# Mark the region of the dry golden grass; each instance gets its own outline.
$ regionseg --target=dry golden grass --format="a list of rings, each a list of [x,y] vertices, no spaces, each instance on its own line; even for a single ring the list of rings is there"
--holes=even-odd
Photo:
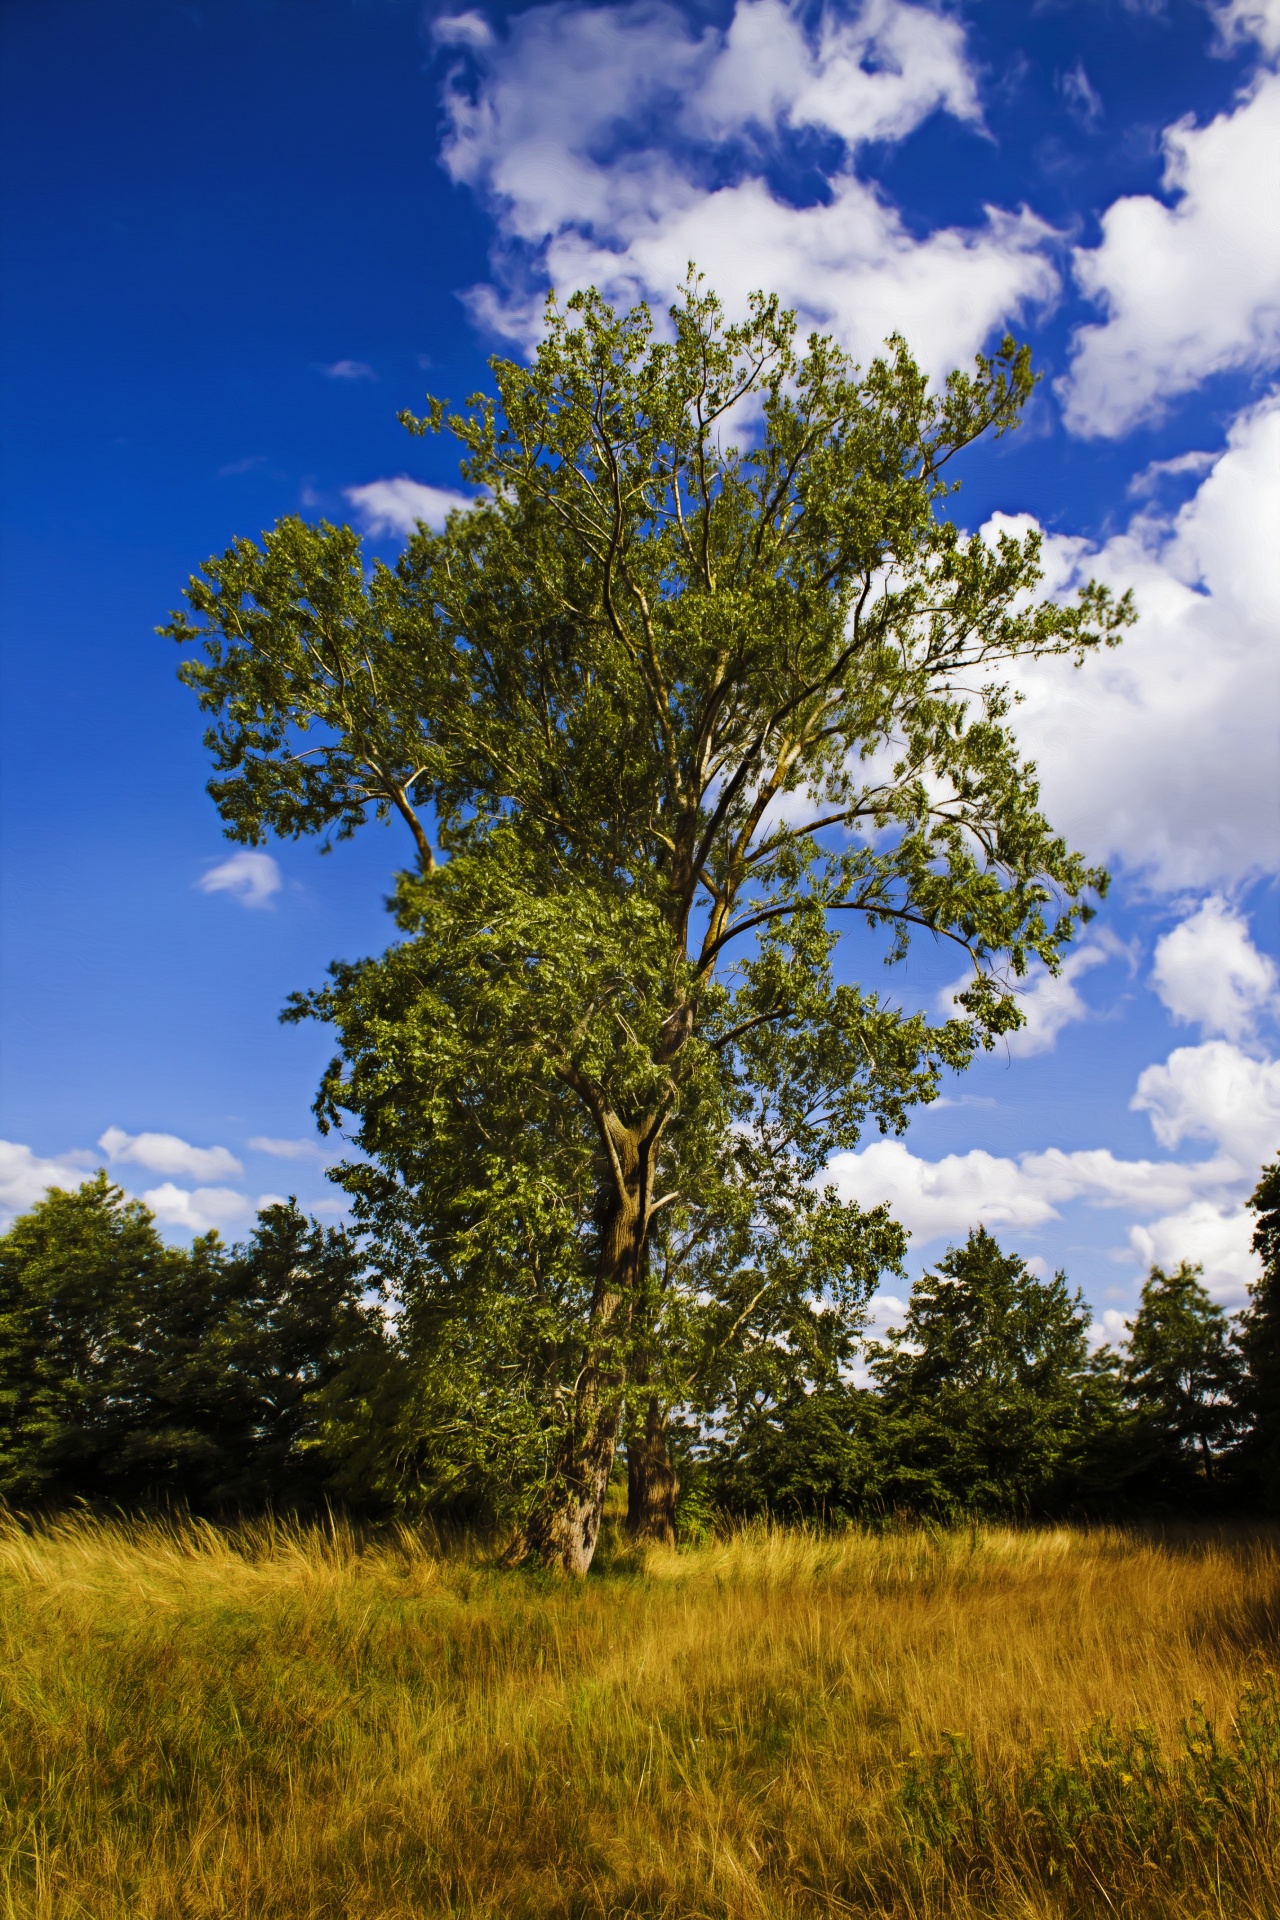
[[[1226,1739],[1244,1688],[1273,1662],[1280,1619],[1280,1535],[1253,1529],[1156,1535],[1009,1530],[824,1536],[758,1529],[686,1554],[631,1560],[619,1550],[584,1584],[496,1572],[477,1546],[445,1549],[410,1534],[363,1543],[346,1531],[75,1522],[0,1532],[0,1795],[5,1807],[0,1912],[49,1920],[320,1920],[420,1920],[420,1916],[650,1916],[769,1920],[832,1915],[1238,1917],[1274,1915],[1280,1844],[1276,1742],[1241,1761],[1217,1800],[1178,1775],[1182,1725],[1197,1700]],[[1133,1783],[1122,1755],[1120,1799],[1059,1846],[1041,1814],[1034,1751],[1048,1733],[1071,1737],[1101,1715],[1154,1728],[1168,1771]],[[929,1759],[959,1732],[973,1751],[933,1777]]]

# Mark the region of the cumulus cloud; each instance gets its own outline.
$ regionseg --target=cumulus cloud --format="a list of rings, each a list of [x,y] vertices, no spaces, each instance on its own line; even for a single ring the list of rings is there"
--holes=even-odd
[[[1250,1282],[1258,1276],[1259,1264],[1251,1244],[1256,1218],[1240,1206],[1230,1207],[1200,1199],[1177,1212],[1133,1228],[1129,1237],[1132,1251],[1144,1266],[1158,1265],[1168,1271],[1184,1260],[1202,1266],[1205,1287],[1220,1304],[1232,1307],[1244,1304]]]
[[[198,1234],[233,1229],[253,1215],[256,1206],[245,1195],[225,1187],[199,1187],[193,1190],[182,1188],[167,1180],[161,1186],[143,1192],[142,1199],[161,1224]],[[270,1204],[277,1196],[263,1196],[258,1205]]]
[[[92,1170],[94,1156],[78,1151],[50,1157],[39,1156],[27,1145],[0,1139],[0,1215],[9,1217],[33,1207],[50,1188],[73,1190],[81,1185]]]
[[[659,0],[592,8],[558,2],[518,14],[502,39],[478,32],[476,14],[438,24],[440,37],[468,48],[474,78],[455,72],[446,90],[445,166],[484,197],[497,220],[499,287],[476,291],[474,310],[487,324],[528,344],[538,332],[542,302],[535,286],[548,278],[562,295],[594,283],[614,302],[669,299],[693,258],[734,311],[756,287],[766,286],[863,358],[900,329],[930,371],[943,371],[974,352],[998,322],[1057,292],[1057,277],[1040,249],[1050,230],[1030,213],[990,209],[976,230],[944,229],[917,240],[875,187],[857,178],[853,157],[866,140],[899,140],[937,111],[977,125],[979,110],[960,25],[939,11],[898,0],[869,0],[852,21],[826,14],[809,34],[799,10],[772,0],[739,0],[728,27],[694,33],[684,18]],[[813,130],[828,136],[837,152],[821,203],[796,208],[778,197],[765,176],[798,135]]]
[[[1275,1004],[1277,981],[1276,964],[1253,944],[1246,919],[1215,894],[1157,943],[1151,980],[1158,995],[1177,1021],[1200,1026],[1204,1032],[1236,1041],[1249,1037],[1262,1014]]]
[[[327,378],[345,381],[356,381],[375,380],[377,376],[373,368],[365,362],[344,358],[323,366],[321,370]]]
[[[1046,589],[1056,592],[1092,572],[1118,590],[1133,587],[1141,619],[1120,648],[1090,659],[1078,670],[1065,661],[1035,663],[1013,677],[1025,700],[1015,716],[1020,738],[1037,763],[1048,817],[1092,858],[1119,862],[1163,889],[1224,889],[1280,867],[1280,766],[1274,720],[1280,704],[1280,449],[1280,396],[1272,396],[1234,421],[1226,447],[1194,495],[1171,517],[1142,515],[1099,550],[1068,536],[1049,536],[1045,542]],[[1031,525],[1030,519],[996,516],[987,531]]]
[[[203,893],[227,892],[244,906],[254,908],[266,906],[282,887],[282,878],[276,861],[269,855],[260,852],[244,851],[235,854],[206,872],[195,884]]]
[[[931,1162],[913,1154],[902,1141],[883,1139],[859,1151],[836,1154],[826,1172],[842,1198],[870,1207],[885,1202],[919,1242],[961,1235],[980,1222],[992,1229],[1003,1227],[1033,1229],[1060,1217],[1060,1206],[1079,1200],[1096,1207],[1170,1213],[1197,1197],[1232,1198],[1240,1184],[1240,1167],[1226,1155],[1195,1163],[1120,1160],[1108,1149],[1031,1151],[1015,1157],[994,1155],[979,1148]]]
[[[1172,206],[1150,195],[1127,196],[1114,202],[1103,215],[1101,242],[1073,253],[1074,275],[1085,294],[1103,308],[1105,319],[1077,330],[1071,365],[1062,387],[1067,425],[1073,432],[1090,437],[1119,437],[1144,420],[1158,417],[1170,400],[1229,368],[1267,368],[1280,359],[1280,75],[1263,72],[1232,110],[1197,128],[1189,117],[1166,130],[1164,187]],[[1232,8],[1237,21],[1257,15],[1259,32],[1275,38],[1274,8]]]
[[[1163,1064],[1149,1066],[1140,1074],[1131,1109],[1147,1113],[1158,1142],[1172,1150],[1186,1140],[1210,1139],[1218,1142],[1243,1171],[1257,1169],[1280,1149],[1280,1061],[1257,1060],[1224,1040],[1212,1040],[1200,1046],[1176,1049]]]
[[[189,1189],[167,1180],[139,1196],[161,1225],[192,1233],[235,1230],[251,1219],[256,1210],[280,1202],[281,1196],[269,1192],[255,1200],[227,1186],[200,1185]],[[94,1155],[79,1150],[45,1158],[23,1144],[0,1140],[0,1221],[5,1221],[37,1204],[51,1188],[75,1190],[90,1176],[97,1161]],[[152,1171],[174,1171],[199,1179],[240,1172],[239,1162],[223,1148],[197,1149],[173,1135],[151,1134],[130,1135],[111,1127],[98,1143],[114,1162],[136,1163]],[[312,1211],[342,1211],[344,1203],[321,1202]]]
[[[113,1163],[133,1163],[153,1172],[209,1180],[238,1176],[243,1170],[240,1161],[225,1147],[199,1148],[170,1133],[143,1132],[133,1136],[113,1125],[99,1137],[98,1145]]]
[[[474,499],[457,491],[417,482],[405,476],[375,481],[345,490],[345,497],[360,518],[366,532],[375,537],[398,535],[407,537],[415,533],[420,522],[437,531],[442,528],[449,513],[456,509],[466,509],[474,505]]]

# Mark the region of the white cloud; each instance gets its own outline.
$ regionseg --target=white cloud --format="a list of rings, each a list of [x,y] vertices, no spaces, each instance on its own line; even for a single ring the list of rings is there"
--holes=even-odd
[[[880,1333],[888,1329],[901,1326],[908,1310],[908,1302],[898,1295],[886,1292],[879,1292],[867,1303],[866,1316],[866,1326],[870,1334]]]
[[[139,1196],[160,1224],[190,1233],[231,1230],[250,1220],[257,1210],[281,1200],[277,1194],[262,1194],[256,1200],[225,1186],[198,1186],[190,1190],[167,1180]],[[99,1163],[94,1155],[80,1150],[43,1158],[23,1144],[0,1140],[0,1224],[37,1204],[51,1187],[74,1191]],[[195,1178],[239,1171],[239,1163],[224,1149],[195,1149],[175,1136],[151,1134],[130,1136],[115,1127],[105,1132],[99,1145],[117,1161],[133,1161],[155,1171],[183,1171]],[[317,1210],[341,1211],[344,1204],[323,1201]]]
[[[1033,968],[1024,983],[1012,982],[1026,1024],[1006,1037],[1007,1051],[1015,1058],[1031,1057],[1054,1049],[1059,1034],[1067,1025],[1088,1018],[1090,1011],[1074,983],[1085,973],[1115,957],[1107,947],[1092,942],[1071,952],[1056,976],[1040,965]],[[947,1016],[953,1012],[956,996],[972,984],[972,975],[965,975],[939,995],[939,1007]]]
[[[1117,1348],[1127,1344],[1129,1332],[1128,1316],[1116,1309],[1108,1309],[1088,1328],[1089,1351],[1095,1351],[1104,1344]]]
[[[1092,1206],[1150,1212],[1172,1211],[1196,1197],[1233,1198],[1241,1183],[1241,1170],[1234,1160],[1221,1157],[1197,1163],[1119,1160],[1107,1148],[1067,1152],[1057,1148],[1007,1158],[976,1149],[930,1161],[918,1157],[901,1141],[884,1139],[858,1151],[835,1155],[826,1172],[842,1197],[868,1207],[885,1202],[920,1242],[965,1233],[975,1225],[1032,1229],[1058,1218],[1061,1205],[1080,1200]]]
[[[36,1204],[50,1188],[73,1190],[79,1187],[90,1173],[94,1164],[93,1156],[79,1151],[48,1157],[38,1156],[25,1144],[0,1140],[0,1215],[11,1215],[27,1210]]]
[[[1194,450],[1164,460],[1153,460],[1131,478],[1126,491],[1133,497],[1153,494],[1165,478],[1175,479],[1191,476],[1201,477],[1213,468],[1219,456],[1210,452]]]
[[[1144,1266],[1158,1265],[1168,1271],[1184,1260],[1203,1267],[1203,1284],[1219,1303],[1230,1307],[1244,1304],[1249,1283],[1258,1277],[1259,1263],[1251,1244],[1256,1218],[1242,1207],[1221,1206],[1202,1199],[1177,1212],[1131,1229],[1130,1248]]]
[[[1209,1139],[1217,1142],[1244,1172],[1255,1172],[1280,1149],[1280,1061],[1256,1060],[1224,1040],[1212,1040],[1200,1046],[1176,1049],[1163,1064],[1148,1066],[1139,1077],[1131,1108],[1148,1114],[1157,1139],[1171,1150],[1186,1140]]]
[[[166,1182],[158,1187],[145,1191],[141,1197],[160,1223],[198,1234],[232,1228],[253,1215],[256,1206],[245,1195],[224,1187],[199,1187],[193,1190],[183,1189],[171,1182]],[[277,1196],[264,1196],[259,1204],[270,1204]]]
[[[323,366],[321,370],[327,378],[345,381],[356,381],[375,380],[377,376],[373,368],[365,362],[344,358]]]
[[[417,482],[405,476],[375,481],[345,490],[345,497],[358,514],[367,532],[376,538],[395,534],[409,537],[422,522],[436,530],[441,529],[449,512],[474,506],[474,498],[452,490]]]
[[[1070,371],[1062,385],[1067,425],[1075,433],[1096,437],[1119,437],[1143,420],[1159,416],[1171,399],[1228,368],[1266,368],[1280,359],[1280,75],[1262,73],[1235,108],[1198,129],[1188,117],[1166,130],[1164,189],[1177,198],[1171,207],[1150,195],[1127,196],[1114,202],[1103,215],[1100,245],[1074,251],[1074,274],[1083,291],[1104,309],[1105,319],[1077,330]],[[1274,8],[1267,9],[1268,34],[1274,31]]]
[[[224,1147],[198,1148],[169,1133],[145,1132],[133,1136],[113,1125],[99,1137],[98,1145],[112,1162],[137,1164],[152,1172],[173,1175],[184,1175],[199,1180],[212,1180],[239,1175],[243,1170],[240,1161]]]
[[[1094,128],[1103,116],[1103,104],[1099,95],[1089,79],[1082,62],[1078,61],[1075,67],[1062,75],[1059,84],[1069,112],[1088,129]]]
[[[1215,16],[1223,42],[1229,47],[1244,39],[1253,39],[1267,54],[1280,54],[1280,0],[1225,0],[1225,4],[1215,7]]]
[[[195,885],[204,893],[227,892],[247,907],[255,908],[267,905],[282,886],[282,878],[276,861],[269,855],[258,852],[244,851],[235,854],[206,872]]]
[[[1277,972],[1274,962],[1253,944],[1246,919],[1215,894],[1157,942],[1152,978],[1158,996],[1178,1021],[1199,1025],[1205,1033],[1240,1041],[1253,1033],[1260,1015],[1275,1003]]]
[[[1012,677],[1025,698],[1014,723],[1040,770],[1043,802],[1053,823],[1092,858],[1120,862],[1163,889],[1225,888],[1280,867],[1280,761],[1275,722],[1280,693],[1280,396],[1274,396],[1236,419],[1224,451],[1193,497],[1170,519],[1141,516],[1097,552],[1078,539],[1049,535],[1045,544],[1048,591],[1064,590],[1072,579],[1094,573],[1119,591],[1132,585],[1141,617],[1120,648],[1091,658],[1077,671],[1066,661],[1035,662]],[[996,515],[990,530],[1033,524]]]
[[[248,1149],[277,1158],[292,1161],[322,1161],[331,1157],[320,1142],[310,1139],[288,1139],[263,1136],[255,1136],[246,1142]]]
[[[798,11],[771,0],[739,0],[728,30],[692,34],[684,18],[662,4],[631,0],[630,4],[590,8],[559,3],[530,9],[510,22],[505,40],[478,39],[473,15],[463,16],[481,74],[474,92],[455,73],[445,96],[450,125],[442,156],[448,171],[484,194],[498,222],[500,290],[478,289],[474,309],[488,324],[528,344],[540,329],[541,300],[531,284],[544,274],[562,295],[594,283],[615,303],[669,300],[693,258],[734,312],[756,287],[768,288],[864,358],[893,330],[904,332],[924,365],[937,373],[970,356],[1000,320],[1056,293],[1057,277],[1040,250],[1049,230],[1031,214],[991,210],[976,230],[944,229],[917,241],[877,190],[855,176],[853,154],[868,139],[900,139],[937,110],[976,124],[979,111],[960,26],[939,11],[894,0],[869,0],[852,22],[826,14],[810,36]],[[804,128],[820,129],[841,143],[842,156],[827,177],[825,203],[796,208],[779,200],[764,181],[767,160]],[[444,38],[458,40],[458,23],[445,23]]]

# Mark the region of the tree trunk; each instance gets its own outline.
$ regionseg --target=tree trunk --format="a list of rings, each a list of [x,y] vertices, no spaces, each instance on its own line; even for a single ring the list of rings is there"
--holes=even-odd
[[[579,1375],[571,1417],[551,1479],[525,1533],[526,1548],[543,1565],[581,1576],[588,1571],[597,1543],[605,1499],[614,1462],[626,1388],[626,1350],[632,1309],[643,1262],[647,1226],[639,1144],[634,1135],[617,1128],[612,1137],[624,1178],[621,1192],[615,1187],[607,1209],[589,1324],[587,1353]]]
[[[1206,1482],[1214,1481],[1214,1472],[1210,1445],[1206,1435],[1200,1434],[1199,1439]]]
[[[675,1547],[676,1539],[675,1512],[679,1483],[668,1450],[664,1412],[657,1396],[648,1397],[643,1425],[637,1423],[627,1439],[628,1491],[627,1531],[635,1542]]]

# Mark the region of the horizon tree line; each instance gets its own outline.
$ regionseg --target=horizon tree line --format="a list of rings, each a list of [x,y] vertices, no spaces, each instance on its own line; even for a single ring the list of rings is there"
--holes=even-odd
[[[548,1425],[539,1449],[530,1404],[461,1413],[452,1352],[433,1343],[431,1319],[416,1315],[390,1251],[304,1217],[293,1202],[264,1208],[248,1241],[228,1248],[212,1233],[186,1249],[165,1245],[148,1210],[99,1173],[74,1192],[53,1191],[0,1235],[0,1500],[18,1510],[51,1510],[75,1501],[141,1510],[167,1504],[223,1517],[268,1508],[307,1514],[335,1505],[369,1517],[436,1517],[518,1531],[555,1434]],[[845,1315],[842,1338],[781,1357],[760,1352],[679,1410],[673,1428],[672,1501],[684,1534],[696,1536],[716,1514],[844,1522],[895,1516],[1280,1512],[1280,1160],[1266,1167],[1251,1199],[1263,1272],[1233,1319],[1208,1295],[1195,1266],[1150,1270],[1123,1351],[1088,1348],[1089,1310],[1061,1273],[1043,1280],[979,1226],[913,1284],[902,1325],[880,1341],[865,1338],[865,1308]],[[626,1458],[650,1445],[647,1382],[632,1392],[623,1423]],[[851,1361],[862,1362],[869,1384],[853,1384]]]

